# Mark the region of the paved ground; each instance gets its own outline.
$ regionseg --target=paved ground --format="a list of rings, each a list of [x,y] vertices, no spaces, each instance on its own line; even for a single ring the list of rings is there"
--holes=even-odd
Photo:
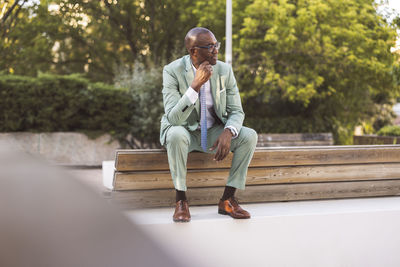
[[[69,168],[65,168],[65,171],[69,173],[75,178],[82,182],[83,184],[87,185],[95,191],[101,194],[106,190],[103,185],[102,180],[102,169],[100,168],[83,168],[77,169]]]

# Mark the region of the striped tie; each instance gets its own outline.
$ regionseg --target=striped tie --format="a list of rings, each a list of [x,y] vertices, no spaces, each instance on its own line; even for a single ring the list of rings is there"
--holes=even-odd
[[[204,152],[207,148],[207,127],[206,108],[206,103],[205,86],[203,85],[200,89],[200,106],[201,110],[200,117],[201,137],[201,146]]]

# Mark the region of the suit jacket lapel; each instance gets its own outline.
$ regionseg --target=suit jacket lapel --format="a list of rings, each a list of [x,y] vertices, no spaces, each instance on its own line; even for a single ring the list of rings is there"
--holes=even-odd
[[[190,58],[189,56],[185,56],[184,60],[185,66],[185,77],[188,87],[190,86],[194,78],[194,73]],[[201,113],[199,113],[200,107],[199,100],[197,100],[195,104],[195,108],[198,115]]]

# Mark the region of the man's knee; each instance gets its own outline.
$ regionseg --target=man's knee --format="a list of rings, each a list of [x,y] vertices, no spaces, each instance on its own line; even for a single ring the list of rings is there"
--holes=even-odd
[[[167,145],[176,146],[189,146],[190,141],[190,137],[187,130],[184,127],[180,126],[173,126],[169,129],[168,129],[166,141]]]
[[[240,134],[242,135],[243,141],[244,142],[249,144],[249,146],[256,146],[258,140],[258,136],[256,131],[250,128],[246,127],[242,127]]]

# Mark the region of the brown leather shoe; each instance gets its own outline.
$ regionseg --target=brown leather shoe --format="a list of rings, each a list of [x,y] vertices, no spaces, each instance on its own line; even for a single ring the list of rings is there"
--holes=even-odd
[[[173,221],[176,222],[189,222],[191,218],[189,210],[188,200],[178,200],[180,201],[176,202],[176,208],[173,217]]]
[[[238,219],[249,219],[251,215],[247,211],[242,209],[239,205],[236,198],[235,197],[231,197],[224,201],[221,199],[218,206],[218,213],[221,214],[225,215],[229,215],[233,218]]]

